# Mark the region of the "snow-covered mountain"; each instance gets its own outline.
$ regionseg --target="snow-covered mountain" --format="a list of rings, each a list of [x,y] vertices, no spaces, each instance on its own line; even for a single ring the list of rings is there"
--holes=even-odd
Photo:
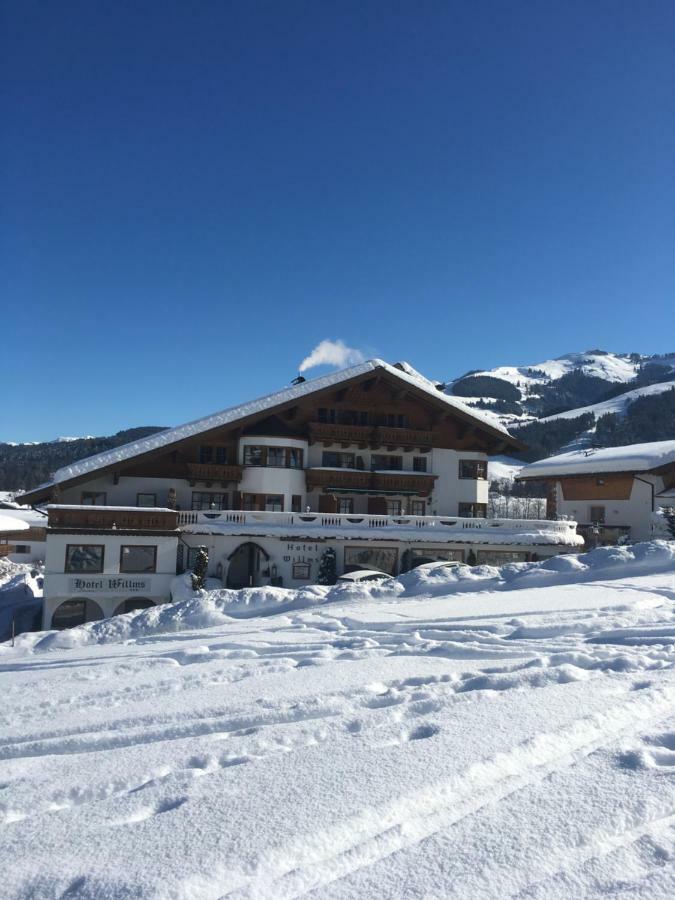
[[[487,370],[474,370],[446,382],[446,391],[462,398],[467,405],[493,416],[496,421],[514,431],[525,428],[522,437],[531,444],[533,434],[542,437],[542,430],[534,425],[543,425],[547,433],[559,432],[561,438],[544,441],[550,453],[566,446],[599,442],[604,445],[671,438],[675,438],[675,420],[670,410],[675,405],[669,392],[675,387],[675,354],[655,355],[621,354],[596,349],[583,352],[575,352],[533,364],[500,366]],[[648,415],[638,422],[640,407],[634,405],[636,400],[649,400],[653,408],[651,418],[658,421],[658,434],[650,435],[647,423]],[[637,419],[628,425],[625,419]],[[535,455],[548,455],[535,450]]]

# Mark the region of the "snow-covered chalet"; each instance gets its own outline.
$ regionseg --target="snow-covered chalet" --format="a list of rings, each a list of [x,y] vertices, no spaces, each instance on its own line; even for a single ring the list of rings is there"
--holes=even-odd
[[[322,555],[328,547],[335,552],[338,573],[368,567],[396,575],[430,559],[496,564],[545,557],[572,550],[580,544],[575,522],[487,519],[487,458],[521,446],[505,429],[440,389],[404,363],[392,365],[376,359],[286,389],[77,462],[56,471],[52,480],[16,498],[22,503],[48,506],[44,627],[64,627],[170,600],[171,579],[192,566],[200,547],[208,550],[209,574],[231,588],[268,584],[296,588],[316,581]]]
[[[547,515],[552,518],[567,517],[578,521],[578,529],[589,546],[619,543],[626,540],[641,541],[667,535],[663,514],[675,507],[675,440],[571,451],[531,463],[520,471],[518,480],[546,483],[547,497]]]

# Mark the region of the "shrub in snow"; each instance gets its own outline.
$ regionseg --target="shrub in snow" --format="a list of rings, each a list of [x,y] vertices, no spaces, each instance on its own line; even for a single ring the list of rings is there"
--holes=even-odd
[[[199,590],[203,588],[205,583],[208,565],[208,553],[206,548],[202,547],[197,554],[193,570],[193,586],[194,590]]]
[[[335,551],[331,548],[326,548],[323,552],[321,557],[317,581],[321,585],[334,585],[337,580],[336,555]]]

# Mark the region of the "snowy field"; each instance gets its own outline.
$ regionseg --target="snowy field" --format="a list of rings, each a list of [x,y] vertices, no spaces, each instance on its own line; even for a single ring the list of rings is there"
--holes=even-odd
[[[64,633],[26,636],[14,649],[0,646],[0,845],[3,898],[372,898],[584,898],[588,897],[673,898],[675,888],[675,544],[660,542],[553,561],[425,578],[412,573],[384,589],[356,587],[272,594],[250,592],[245,600],[223,591]]]

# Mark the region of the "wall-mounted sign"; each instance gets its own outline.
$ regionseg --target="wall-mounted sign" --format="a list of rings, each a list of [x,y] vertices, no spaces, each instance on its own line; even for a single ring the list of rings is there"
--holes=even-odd
[[[151,591],[151,578],[124,576],[91,576],[89,577],[77,577],[69,579],[69,592],[74,593],[91,593],[96,592],[119,593],[147,593]]]

